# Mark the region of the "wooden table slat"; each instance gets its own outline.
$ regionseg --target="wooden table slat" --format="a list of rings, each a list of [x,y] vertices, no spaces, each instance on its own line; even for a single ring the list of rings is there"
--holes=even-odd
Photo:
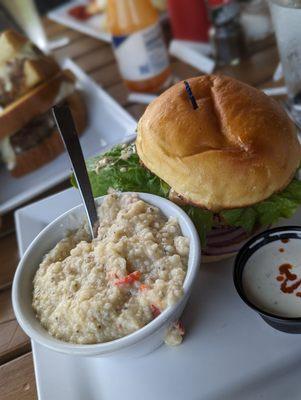
[[[31,352],[8,363],[4,365],[0,366],[0,396],[1,400],[36,400],[37,398],[32,357]]]
[[[253,55],[249,58],[241,61],[241,63],[237,66],[229,66],[220,68],[219,72],[229,75],[237,79],[254,86],[258,86],[271,79],[272,75],[277,67],[279,61],[278,52],[275,47],[272,47],[260,52]]]
[[[54,22],[48,19],[45,27],[45,22],[44,25],[45,29],[48,36],[49,37],[57,36],[58,35],[62,35],[68,31],[72,30],[70,29],[65,26],[58,23]],[[80,32],[79,34],[81,35]]]
[[[14,314],[12,306],[11,297],[11,289],[8,289],[0,291],[0,325],[3,323],[11,320],[14,319]]]
[[[148,105],[142,104],[131,103],[125,106],[126,110],[138,121],[139,120],[141,116],[144,112],[147,106]]]
[[[104,88],[108,88],[117,84],[122,83],[122,79],[117,66],[115,62],[113,62],[109,64],[91,71],[89,75],[98,83]]]
[[[48,34],[48,31],[47,34],[47,38],[50,40],[54,40],[60,38],[67,37],[69,40],[69,42],[67,46],[71,46],[70,45],[83,37],[81,33],[80,32],[69,29],[65,28],[67,29],[60,31],[62,32],[55,32],[52,34]]]
[[[1,365],[19,356],[29,352],[31,350],[31,346],[30,341],[27,335],[23,331],[15,319],[8,322],[0,325],[0,365]]]
[[[59,58],[67,57],[75,59],[93,51],[97,52],[99,49],[105,46],[105,44],[96,39],[91,38],[83,36],[81,36],[81,37],[71,43],[67,46],[57,49],[55,52],[56,57]]]
[[[119,84],[113,85],[108,88],[107,87],[107,92],[121,105],[124,107],[128,104],[129,104],[128,99],[128,95],[129,93],[127,89],[123,83],[121,81]]]
[[[90,51],[88,54],[85,54],[79,57],[77,57],[76,61],[79,66],[87,72],[89,73],[90,71],[95,70],[98,68],[105,66],[113,62],[114,60],[114,55],[112,50],[110,46],[104,46],[99,49]]]
[[[1,238],[0,243],[0,290],[7,287],[11,284],[13,278],[14,272],[18,263],[19,256],[18,255],[18,251],[16,237],[14,233],[8,235]]]
[[[17,356],[29,351],[30,349],[30,341],[27,336],[19,326],[15,318],[12,306],[11,297],[11,289],[7,289],[0,291],[0,365],[8,361]]]

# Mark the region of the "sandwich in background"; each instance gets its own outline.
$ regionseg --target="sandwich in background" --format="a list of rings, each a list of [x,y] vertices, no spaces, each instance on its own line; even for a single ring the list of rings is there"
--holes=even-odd
[[[9,30],[2,33],[0,37],[0,106],[3,108],[26,92],[37,84],[59,72],[60,68],[53,58],[45,55],[32,43],[20,34],[11,30]]]
[[[61,102],[67,102],[73,115],[79,133],[83,132],[86,125],[86,109],[80,94],[76,89],[76,80],[73,74],[67,70],[62,71],[54,59],[44,54],[28,40],[16,32],[12,31],[4,31],[0,37],[0,157],[13,176],[18,177],[31,172],[54,159],[65,149],[63,145],[51,114],[51,107]]]

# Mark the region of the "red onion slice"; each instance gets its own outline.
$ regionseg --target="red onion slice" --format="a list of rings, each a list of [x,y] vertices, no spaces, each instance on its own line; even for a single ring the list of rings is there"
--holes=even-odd
[[[214,234],[208,233],[206,243],[206,248],[202,250],[202,253],[206,255],[221,255],[225,254],[237,253],[243,244],[253,235],[259,231],[253,232],[251,234],[247,233],[243,228],[216,228]]]
[[[202,251],[203,254],[210,256],[217,256],[219,255],[237,253],[245,242],[249,239],[254,235],[260,232],[263,229],[258,229],[250,234],[241,228],[231,228],[226,232],[223,227],[222,229],[219,229],[220,233],[213,236],[209,233],[207,236],[206,247]]]
[[[209,238],[210,237],[220,236],[222,234],[226,234],[231,233],[235,231],[237,231],[237,229],[241,229],[242,228],[232,227],[213,227],[211,231],[207,233],[207,237]]]
[[[207,247],[201,252],[205,255],[224,255],[228,254],[237,253],[243,244],[244,242],[245,241],[241,242],[241,243],[227,246],[211,248],[212,247]]]

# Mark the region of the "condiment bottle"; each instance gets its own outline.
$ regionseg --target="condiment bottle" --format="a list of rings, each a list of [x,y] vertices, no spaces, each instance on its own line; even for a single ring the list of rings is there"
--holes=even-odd
[[[240,62],[242,47],[243,47],[242,32],[239,22],[240,7],[238,2],[235,0],[207,0],[207,5],[212,25],[209,32],[209,35],[217,65],[221,66],[224,65],[235,65]]]
[[[159,19],[158,12],[152,4],[150,0],[108,0],[107,11],[109,29],[112,35],[114,52],[119,66],[120,71],[125,83],[129,90],[137,92],[156,92],[169,84],[171,80],[171,73],[168,55],[159,23]]]
[[[187,40],[191,41],[204,42],[208,42],[208,33],[210,25],[208,19],[206,5],[204,0],[168,0],[168,10],[171,21],[171,24],[174,38],[182,40]]]

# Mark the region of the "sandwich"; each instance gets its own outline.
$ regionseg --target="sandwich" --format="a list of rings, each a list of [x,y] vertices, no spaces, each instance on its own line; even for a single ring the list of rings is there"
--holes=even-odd
[[[57,63],[50,57],[45,55],[32,43],[24,37],[15,31],[7,30],[0,35],[0,108],[5,108],[8,104],[17,99],[30,89],[49,77],[55,75],[60,69]]]
[[[14,177],[19,177],[31,172],[52,160],[65,150],[56,128],[54,120],[51,114],[51,108],[61,102],[66,102],[69,106],[73,115],[78,132],[82,132],[86,125],[86,116],[85,107],[81,95],[76,89],[76,78],[69,70],[61,70],[55,60],[39,51],[34,45],[17,33],[12,31],[6,31],[0,37],[0,99],[1,104],[0,117],[0,158]]]
[[[300,162],[301,151],[295,127],[279,104],[258,90],[229,77],[223,76],[207,75],[187,80],[191,91],[189,97],[184,82],[180,82],[169,89],[151,103],[138,123],[136,142],[128,145],[120,145],[105,154],[92,159],[87,162],[90,178],[95,196],[103,195],[110,190],[147,192],[166,197],[180,205],[193,220],[202,240],[203,261],[214,261],[234,255],[248,238],[256,232],[275,223],[281,218],[290,218],[301,203],[301,183],[296,176]],[[194,99],[196,107],[191,106],[191,92]]]

